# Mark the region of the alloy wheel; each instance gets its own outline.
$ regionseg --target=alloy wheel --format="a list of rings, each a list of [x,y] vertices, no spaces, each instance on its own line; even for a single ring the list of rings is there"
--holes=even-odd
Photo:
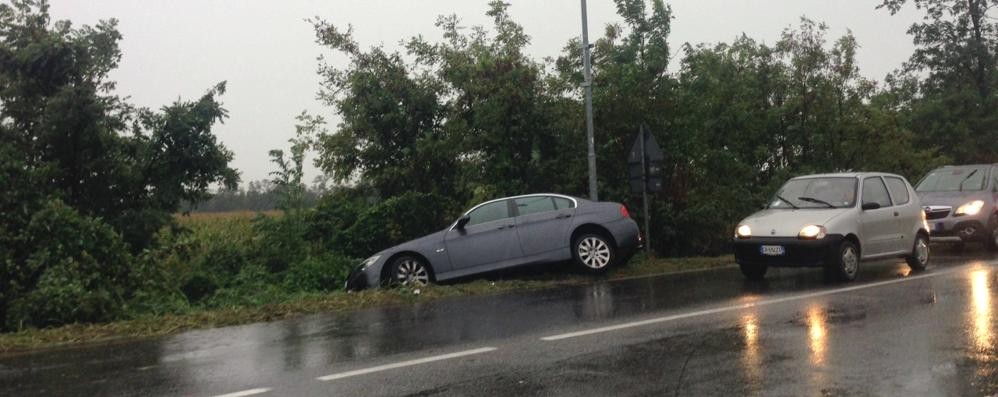
[[[400,262],[397,266],[395,274],[395,280],[399,285],[406,286],[426,286],[429,282],[429,272],[425,265],[415,259],[407,258]]]
[[[601,269],[607,266],[611,259],[610,247],[602,240],[596,237],[590,236],[581,240],[578,245],[577,250],[578,256],[582,263],[588,267],[594,269]]]

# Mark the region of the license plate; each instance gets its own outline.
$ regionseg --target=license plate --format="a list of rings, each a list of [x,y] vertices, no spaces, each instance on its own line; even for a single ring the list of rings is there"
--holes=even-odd
[[[782,246],[778,246],[764,245],[759,249],[763,255],[774,256],[781,256],[785,254],[785,248]]]

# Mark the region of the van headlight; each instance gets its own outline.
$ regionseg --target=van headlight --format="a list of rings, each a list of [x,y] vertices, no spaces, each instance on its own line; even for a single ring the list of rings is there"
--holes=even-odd
[[[964,216],[962,215],[972,216],[977,215],[982,209],[984,205],[984,202],[980,200],[976,200],[969,203],[964,204],[957,209],[954,216]]]
[[[736,238],[742,239],[746,239],[751,237],[752,235],[751,228],[747,225],[739,225],[736,229]]]
[[[807,225],[800,230],[798,237],[801,239],[808,239],[812,240],[823,239],[827,235],[827,231],[823,226],[815,225]]]

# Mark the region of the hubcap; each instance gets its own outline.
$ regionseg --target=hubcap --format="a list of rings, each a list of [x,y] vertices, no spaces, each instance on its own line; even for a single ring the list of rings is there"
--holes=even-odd
[[[843,250],[842,257],[843,269],[845,273],[851,275],[855,273],[858,266],[858,257],[854,248],[850,246],[851,247],[847,247]]]
[[[610,261],[610,248],[604,241],[596,237],[587,237],[580,241],[577,250],[578,256],[584,265],[593,269],[601,269],[608,265]]]
[[[398,284],[405,286],[412,286],[410,285],[422,286],[427,285],[429,281],[429,275],[428,271],[424,265],[418,261],[413,259],[406,259],[398,265],[395,277]]]
[[[929,248],[927,242],[923,238],[919,238],[916,247],[916,255],[917,259],[920,263],[924,265],[928,262],[929,254]]]

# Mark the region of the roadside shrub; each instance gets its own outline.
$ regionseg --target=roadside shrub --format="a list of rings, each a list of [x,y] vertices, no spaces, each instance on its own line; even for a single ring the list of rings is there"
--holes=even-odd
[[[57,200],[46,202],[44,207],[33,215],[22,239],[30,251],[23,263],[6,262],[6,266],[14,265],[16,270],[9,281],[7,316],[5,320],[7,329],[16,329],[28,326],[42,327],[77,322],[105,321],[113,318],[120,313],[127,299],[134,293],[137,275],[131,271],[130,264],[133,258],[119,234],[101,220],[81,215],[74,209]]]
[[[328,235],[325,245],[349,257],[365,257],[376,252],[402,242],[440,230],[452,220],[454,204],[450,201],[438,195],[414,192],[407,192],[371,205],[362,206],[355,201],[346,200],[341,203],[323,201],[316,209],[316,219],[320,220],[318,229]]]
[[[285,275],[284,280],[285,289],[290,291],[323,292],[336,290],[342,288],[350,271],[356,265],[357,261],[332,254],[326,254],[317,256],[311,256],[302,261],[292,265]]]

